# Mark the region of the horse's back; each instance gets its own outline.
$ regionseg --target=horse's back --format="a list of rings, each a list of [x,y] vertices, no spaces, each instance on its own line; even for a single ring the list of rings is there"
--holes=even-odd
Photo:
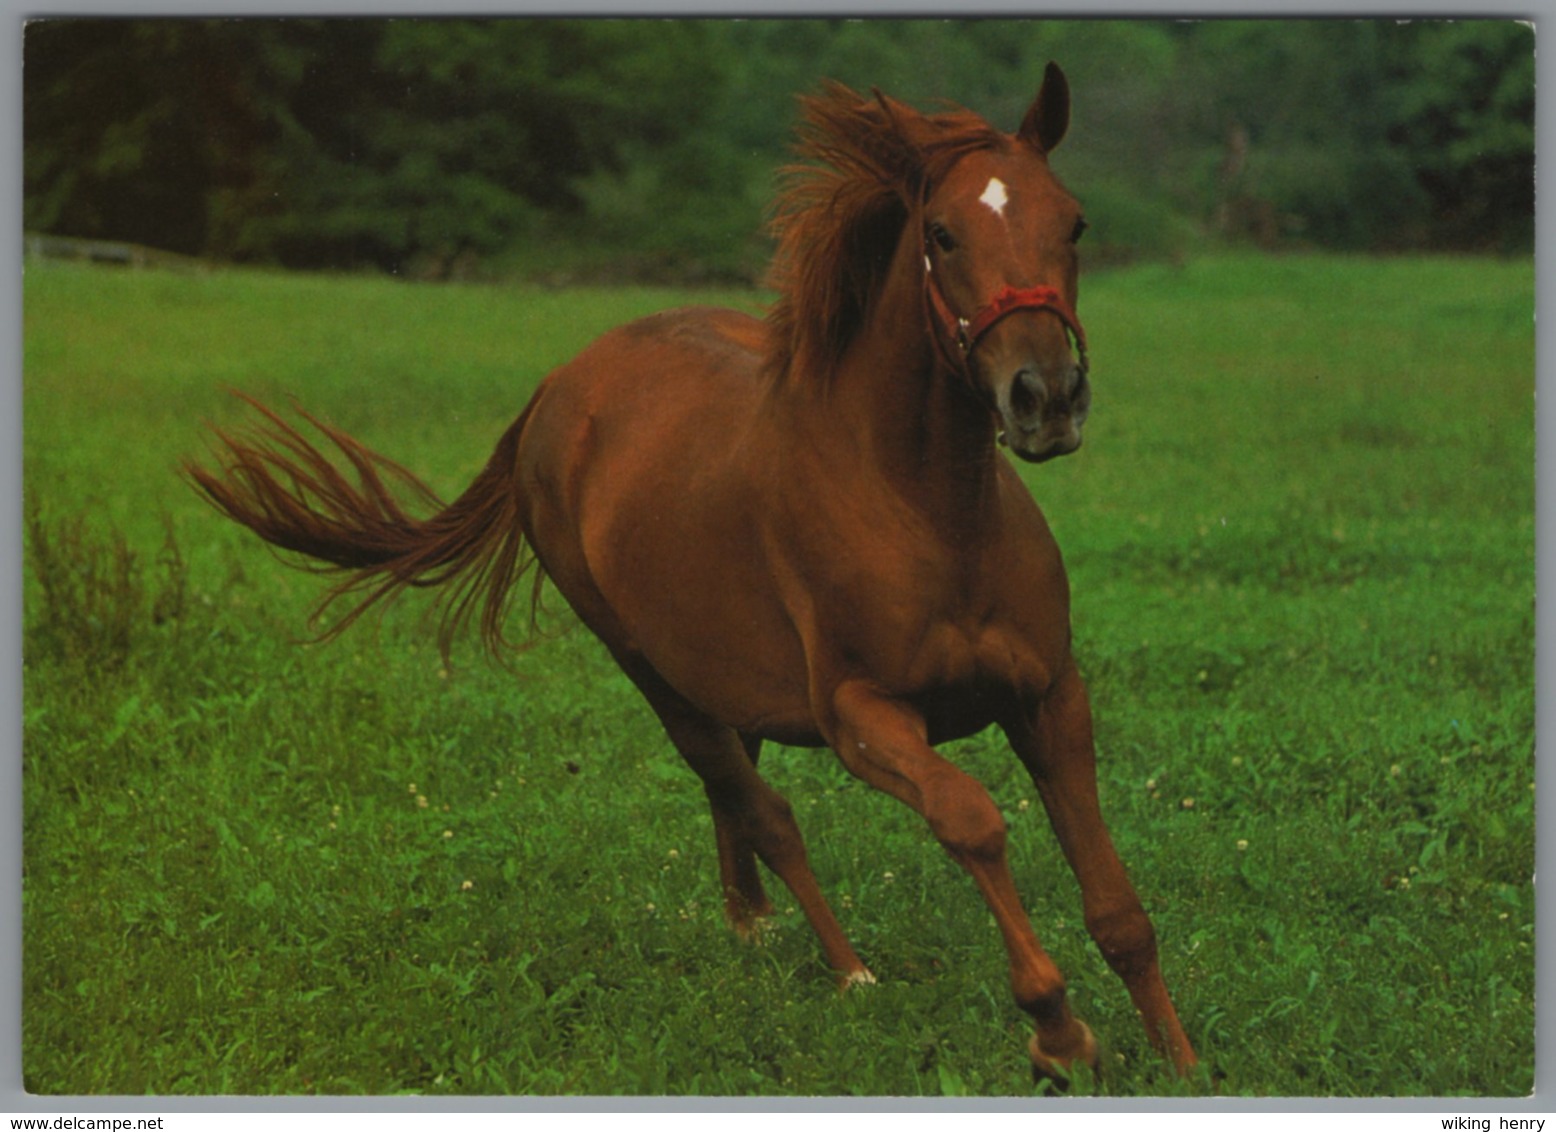
[[[538,476],[548,494],[561,493],[571,504],[603,475],[616,482],[645,476],[657,481],[698,461],[707,461],[721,445],[721,430],[697,426],[749,413],[758,394],[763,326],[758,319],[731,310],[690,308],[648,316],[607,333],[545,379],[528,408],[520,457],[528,475]]]
[[[807,717],[797,644],[757,548],[762,541],[750,448],[766,388],[762,375],[766,329],[760,319],[728,310],[693,308],[652,316],[610,332],[545,380],[526,413],[518,457],[525,532],[547,573],[582,618],[618,657],[640,655],[682,693],[722,719],[753,727],[779,716]],[[741,674],[707,682],[708,658],[722,654]]]

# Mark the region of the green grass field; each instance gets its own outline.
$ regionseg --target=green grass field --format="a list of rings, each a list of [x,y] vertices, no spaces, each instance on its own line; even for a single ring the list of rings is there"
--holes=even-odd
[[[207,509],[176,477],[177,458],[201,450],[203,422],[239,418],[229,387],[281,404],[290,396],[456,494],[546,371],[611,324],[688,299],[754,306],[756,296],[460,287],[234,272],[184,276],[29,264],[25,284],[25,1085],[39,1094],[1029,1094],[1024,1019],[1009,998],[999,938],[975,891],[910,812],[848,778],[827,752],[771,750],[763,769],[795,803],[818,876],[881,985],[838,997],[803,918],[786,903],[762,946],[743,946],[722,924],[711,824],[700,788],[601,649],[560,611],[547,641],[502,672],[466,642],[446,669],[414,598],[329,645],[310,644],[305,619],[322,586]],[[1190,1035],[1228,1095],[1523,1095],[1533,1087],[1534,271],[1527,261],[1230,257],[1098,275],[1083,284],[1097,396],[1081,453],[1025,472],[1068,556],[1079,655],[1094,696],[1105,812],[1162,938],[1164,968]],[[1078,894],[1022,770],[993,735],[951,747],[1007,812],[1015,870],[1041,937],[1068,976],[1076,1008],[1105,1042],[1104,1077],[1078,1089],[1117,1096],[1208,1091],[1209,1081],[1176,1082],[1151,1053],[1124,992],[1083,933]]]

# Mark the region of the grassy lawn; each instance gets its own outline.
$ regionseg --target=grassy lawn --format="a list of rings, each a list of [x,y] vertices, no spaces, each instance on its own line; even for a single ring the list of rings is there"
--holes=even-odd
[[[502,672],[467,643],[446,667],[415,599],[326,646],[309,643],[307,616],[322,587],[205,507],[176,477],[177,458],[201,450],[203,423],[241,416],[228,387],[283,405],[289,397],[419,472],[448,497],[470,480],[542,375],[608,326],[687,300],[754,307],[751,294],[505,289],[234,272],[191,275],[29,264],[25,284],[25,463],[28,498],[24,718],[24,1074],[34,1093],[1029,1094],[1024,1020],[1009,998],[999,938],[977,894],[910,812],[848,778],[828,753],[773,749],[762,766],[796,806],[817,874],[880,985],[839,998],[801,916],[786,904],[761,946],[743,946],[722,924],[712,830],[700,788],[601,648],[559,610],[547,641]],[[1162,938],[1164,968],[1189,1034],[1229,1095],[1524,1095],[1532,1088],[1534,1051],[1534,271],[1527,261],[1229,257],[1095,275],[1082,288],[1097,393],[1084,450],[1026,473],[1071,567],[1078,652],[1095,700],[1104,810]],[[1083,932],[1078,895],[1021,768],[992,734],[950,748],[1006,809],[1016,872],[1039,933],[1069,979],[1075,1007],[1105,1042],[1104,1077],[1081,1088],[1113,1096],[1187,1092],[1151,1054],[1126,996]]]

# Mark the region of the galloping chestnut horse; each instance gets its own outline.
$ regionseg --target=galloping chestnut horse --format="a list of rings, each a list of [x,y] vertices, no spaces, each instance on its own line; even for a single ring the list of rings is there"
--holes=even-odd
[[[356,600],[341,625],[408,586],[447,584],[443,641],[477,613],[488,645],[500,647],[512,584],[533,565],[554,584],[640,690],[703,785],[713,813],[727,918],[744,935],[772,908],[755,863],[760,859],[794,894],[843,986],[874,981],[820,891],[789,804],[757,774],[762,740],[832,748],[849,772],[915,809],[982,892],[1003,936],[1015,1000],[1036,1022],[1029,1050],[1036,1074],[1063,1082],[1077,1058],[1096,1067],[1097,1041],[1066,1004],[1065,983],[1024,914],[1006,857],[1006,827],[984,787],[933,749],[997,723],[1031,775],[1083,894],[1086,928],[1128,989],[1154,1044],[1183,1073],[1196,1063],[1160,973],[1153,930],[1099,814],[1089,702],[1072,656],[1067,577],[1049,527],[999,446],[1033,463],[1075,451],[1090,402],[1084,331],[1075,310],[1081,208],[1050,172],[1047,157],[1068,129],[1069,90],[1053,64],[1015,136],[961,110],[926,116],[882,95],[865,99],[835,84],[803,102],[802,158],[776,215],[778,300],[766,322],[716,308],[665,312],[610,332],[545,380],[467,492],[445,507],[404,469],[314,420],[356,473],[351,477],[269,409],[258,435],[222,435],[221,473],[187,466],[194,483],[225,513],[272,543],[348,572],[330,597]],[[435,506],[429,519],[408,515],[392,487],[396,482]]]

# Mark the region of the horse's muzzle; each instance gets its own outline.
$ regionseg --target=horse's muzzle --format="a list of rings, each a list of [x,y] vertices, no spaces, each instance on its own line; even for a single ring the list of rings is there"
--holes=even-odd
[[[1051,378],[1036,366],[1020,369],[997,396],[997,405],[1002,421],[1003,440],[1012,452],[1024,460],[1036,463],[1074,452],[1082,443],[1081,428],[1089,412],[1091,389],[1084,370],[1077,364],[1064,366],[1061,376]]]

